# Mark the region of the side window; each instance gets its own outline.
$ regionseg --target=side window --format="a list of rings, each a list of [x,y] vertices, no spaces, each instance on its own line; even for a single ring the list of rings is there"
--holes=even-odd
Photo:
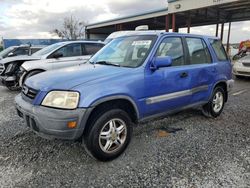
[[[29,53],[29,49],[27,48],[18,48],[12,53],[15,55],[28,55]]]
[[[190,63],[193,64],[207,64],[212,62],[210,54],[207,46],[203,40],[199,38],[189,38],[187,37],[186,39],[189,51],[190,59]]]
[[[62,57],[70,57],[77,56],[81,56],[82,54],[81,44],[71,44],[67,45],[61,48],[54,53],[60,53],[64,56]]]
[[[173,61],[172,66],[180,66],[185,64],[184,55],[183,47],[181,38],[177,37],[168,37],[163,40],[158,49],[156,55],[156,57],[161,57],[168,56],[172,57]]]
[[[84,50],[85,48],[84,55],[92,55],[99,51],[104,45],[102,44],[89,43],[85,43],[87,44],[84,44]]]
[[[40,50],[40,48],[31,48],[31,54],[32,54]]]
[[[209,39],[210,43],[212,46],[214,50],[219,61],[224,61],[228,60],[228,58],[225,50],[220,40],[214,39]]]

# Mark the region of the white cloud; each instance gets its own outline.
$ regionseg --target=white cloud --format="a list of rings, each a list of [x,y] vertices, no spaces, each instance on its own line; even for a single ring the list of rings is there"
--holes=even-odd
[[[73,15],[80,20],[90,23],[102,21],[116,18],[140,13],[151,10],[160,9],[167,6],[167,1],[165,0],[111,0],[1,0],[0,13],[0,36],[7,38],[49,38],[54,37],[49,33],[52,29],[60,27],[64,17],[71,15]],[[237,42],[250,38],[249,31],[250,33],[250,22],[232,23],[231,42]],[[213,24],[212,26],[194,27],[191,28],[191,33],[210,35],[215,35],[215,27]],[[227,37],[228,25],[225,23],[225,40]],[[180,32],[186,32],[186,29],[181,29]]]

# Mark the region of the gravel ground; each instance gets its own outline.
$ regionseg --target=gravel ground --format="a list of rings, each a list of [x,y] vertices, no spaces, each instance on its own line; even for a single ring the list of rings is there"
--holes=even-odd
[[[196,109],[184,111],[160,120],[138,125],[134,129],[132,141],[127,149],[118,159],[106,163],[95,161],[86,154],[80,143],[75,143],[58,140],[51,141],[40,138],[24,126],[24,122],[16,115],[13,99],[17,92],[11,92],[0,86],[0,187],[243,187],[250,187],[250,79],[236,80],[236,84],[222,115],[216,119],[208,119],[202,116],[201,112]]]

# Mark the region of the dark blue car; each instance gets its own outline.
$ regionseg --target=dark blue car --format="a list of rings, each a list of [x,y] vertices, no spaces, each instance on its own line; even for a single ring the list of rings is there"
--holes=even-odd
[[[86,149],[93,157],[103,161],[114,159],[124,151],[130,141],[133,124],[148,120],[191,107],[202,106],[202,111],[206,116],[215,118],[220,115],[228,98],[228,93],[233,85],[231,63],[221,43],[218,38],[186,34],[146,31],[142,31],[114,39],[89,60],[85,65],[54,71],[49,71],[30,78],[26,81],[21,94],[16,97],[16,105],[19,116],[23,117],[29,127],[42,137],[68,139],[72,140],[81,139]]]

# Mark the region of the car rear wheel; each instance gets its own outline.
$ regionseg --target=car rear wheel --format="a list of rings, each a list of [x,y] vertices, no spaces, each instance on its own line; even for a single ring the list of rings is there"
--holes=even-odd
[[[219,86],[214,89],[213,94],[210,100],[207,104],[203,106],[202,111],[205,116],[210,117],[214,117],[214,118],[219,116],[222,112],[224,107],[225,101],[226,91],[221,87]]]
[[[96,159],[103,161],[108,161],[113,159],[119,156],[126,148],[129,143],[131,138],[132,128],[132,124],[131,119],[128,114],[124,111],[120,109],[113,109],[111,110],[105,111],[101,113],[91,121],[90,127],[88,131],[84,134],[83,139],[83,143],[87,151],[90,155]]]

